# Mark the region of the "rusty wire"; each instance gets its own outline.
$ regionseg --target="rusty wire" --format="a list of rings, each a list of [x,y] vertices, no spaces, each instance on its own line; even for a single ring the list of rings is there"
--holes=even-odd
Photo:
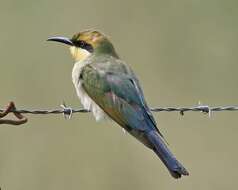
[[[15,113],[16,108],[14,102],[10,102],[7,106],[6,109],[2,110],[0,110],[0,124],[18,125],[20,125],[25,123],[29,120],[27,118],[20,113],[16,112]],[[15,117],[15,119],[2,119],[10,113],[13,112],[13,114]]]

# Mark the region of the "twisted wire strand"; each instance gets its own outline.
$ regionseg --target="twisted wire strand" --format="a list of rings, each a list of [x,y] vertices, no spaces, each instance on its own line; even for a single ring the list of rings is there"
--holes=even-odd
[[[221,106],[211,107],[207,105],[197,105],[199,106],[187,107],[157,107],[151,108],[151,111],[156,112],[180,112],[183,116],[184,112],[194,111],[192,112],[199,112],[208,113],[222,111],[238,111],[238,106]],[[63,106],[61,105],[62,108],[60,109],[39,109],[35,110],[23,109],[19,109],[11,110],[10,112],[16,113],[27,114],[38,114],[42,115],[49,114],[63,114],[70,115],[73,113],[87,113],[91,111],[81,108],[77,109],[73,109],[69,107]],[[5,109],[0,109],[0,112],[3,112],[4,110]]]

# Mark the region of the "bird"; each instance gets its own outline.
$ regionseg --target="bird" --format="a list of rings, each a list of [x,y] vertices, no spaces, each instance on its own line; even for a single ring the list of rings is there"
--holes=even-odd
[[[84,108],[92,112],[97,122],[98,121],[108,118],[114,121],[126,131],[154,152],[161,160],[167,168],[171,175],[176,179],[190,174],[185,168],[175,157],[169,149],[165,140],[162,134],[158,128],[155,120],[146,102],[141,86],[137,77],[133,71],[118,55],[112,43],[108,37],[101,32],[96,30],[85,30],[77,33],[71,38],[56,36],[48,38],[47,41],[59,42],[69,46],[70,52],[75,62],[72,71],[72,80],[76,90],[76,92]]]

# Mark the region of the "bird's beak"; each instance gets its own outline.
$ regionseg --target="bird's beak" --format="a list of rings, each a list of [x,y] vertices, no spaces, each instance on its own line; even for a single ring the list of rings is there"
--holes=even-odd
[[[68,38],[64,37],[51,37],[46,40],[48,41],[54,41],[66,44],[72,46],[73,46],[73,42]]]

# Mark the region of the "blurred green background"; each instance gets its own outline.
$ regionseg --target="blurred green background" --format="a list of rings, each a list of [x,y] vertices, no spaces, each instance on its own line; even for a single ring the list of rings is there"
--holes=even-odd
[[[66,47],[56,44],[46,42],[47,37],[57,35],[70,36],[81,30],[92,28],[102,31],[110,37],[122,59],[131,65],[141,81],[148,104],[152,106],[194,106],[200,101],[205,104],[214,105],[233,105],[238,103],[237,75],[238,65],[238,0],[168,0],[134,1],[86,0],[62,1],[0,0],[0,95],[0,108],[4,107],[8,101],[14,100],[19,108],[58,108],[62,101],[75,108],[81,106],[71,81],[71,73],[73,62]],[[190,176],[177,181],[171,177],[159,159],[149,150],[129,135],[125,135],[116,124],[109,122],[96,123],[91,114],[75,114],[71,120],[66,120],[60,115],[37,116],[28,115],[30,121],[22,127],[0,126],[0,185],[3,190],[30,190],[109,189],[134,189],[138,190],[147,189],[181,189],[186,190],[237,189],[238,184],[237,177],[238,144],[237,113],[233,112],[213,113],[211,118],[199,113],[186,113],[183,118],[177,113],[153,113],[161,130],[170,144],[170,148],[190,172]]]

